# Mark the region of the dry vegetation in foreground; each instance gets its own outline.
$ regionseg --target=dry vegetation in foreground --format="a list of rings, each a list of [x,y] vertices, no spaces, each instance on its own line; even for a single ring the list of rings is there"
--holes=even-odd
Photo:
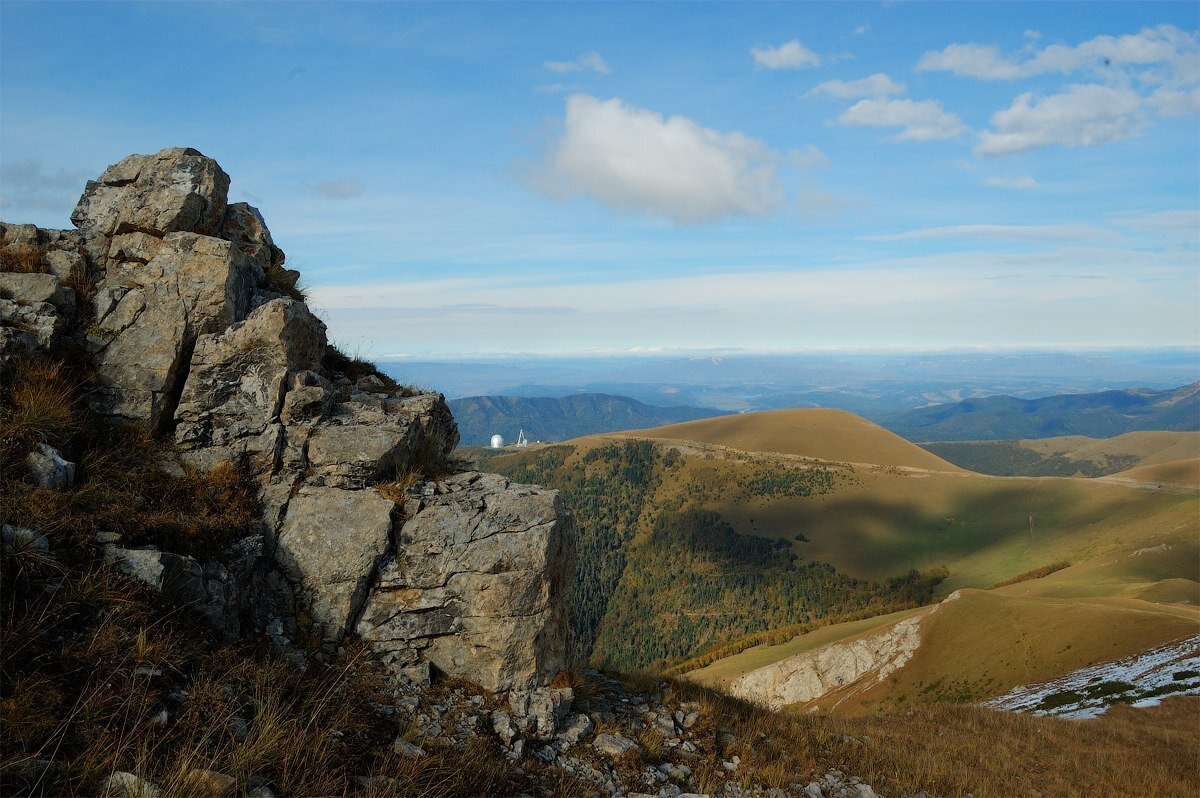
[[[223,542],[245,532],[256,513],[252,491],[240,469],[232,467],[203,474],[160,465],[173,461],[171,447],[138,434],[107,429],[82,408],[87,379],[60,362],[28,361],[6,372],[0,391],[0,523],[25,526],[49,540],[48,552],[31,543],[17,544],[0,559],[0,795],[96,795],[99,783],[114,771],[129,771],[156,783],[166,796],[194,793],[187,776],[196,767],[236,777],[240,789],[263,783],[280,795],[482,795],[521,791],[499,750],[483,742],[470,748],[426,745],[428,756],[415,761],[397,756],[391,746],[408,719],[376,712],[376,706],[394,700],[382,674],[352,648],[330,666],[313,663],[301,672],[252,640],[221,644],[189,610],[167,606],[155,592],[103,565],[96,534],[119,533],[127,543],[154,543],[180,553],[215,555]],[[74,489],[47,491],[24,481],[24,457],[39,440],[51,443],[79,465]],[[364,786],[362,776],[383,777]]]
[[[1077,721],[1002,712],[969,705],[931,705],[903,712],[855,718],[842,718],[793,712],[773,713],[692,683],[672,680],[666,684],[670,700],[699,701],[725,759],[737,754],[744,763],[737,773],[767,786],[783,786],[820,775],[832,767],[872,785],[881,796],[913,795],[923,791],[932,796],[1200,796],[1200,697],[1167,698],[1160,707],[1138,710],[1119,705],[1097,720]],[[650,676],[625,677],[643,691],[651,691],[656,681]]]

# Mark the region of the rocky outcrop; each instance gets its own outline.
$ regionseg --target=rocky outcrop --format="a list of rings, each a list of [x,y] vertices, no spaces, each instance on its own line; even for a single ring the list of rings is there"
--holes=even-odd
[[[732,682],[729,689],[732,695],[776,710],[788,705],[808,703],[851,685],[861,688],[877,683],[907,664],[921,643],[921,615],[903,620],[882,631],[841,642],[832,643],[815,650],[795,655],[747,673]]]
[[[171,148],[152,155],[130,155],[90,182],[71,217],[78,231],[52,231],[0,223],[0,370],[19,356],[70,351],[88,360],[94,385],[87,395],[93,412],[113,423],[138,425],[175,443],[186,466],[206,470],[231,461],[243,468],[256,485],[262,512],[256,535],[233,542],[223,557],[205,561],[105,539],[107,559],[180,603],[192,605],[224,634],[258,634],[296,655],[292,642],[303,639],[332,654],[350,634],[361,636],[399,677],[421,682],[431,670],[472,680],[492,691],[547,697],[539,688],[568,663],[566,596],[574,560],[572,520],[555,492],[472,472],[456,473],[448,458],[459,437],[444,397],[407,390],[331,355],[324,325],[297,296],[295,279],[256,208],[227,201],[229,178],[216,162],[193,149]]]
[[[388,664],[401,671],[425,660],[442,672],[467,678],[490,690],[536,686],[539,675],[567,668],[566,607],[559,598],[568,586],[562,581],[574,568],[568,516],[556,492],[510,483],[501,476],[467,472],[415,490],[405,509],[413,514],[399,529],[396,553],[384,563],[378,587],[366,605],[356,630],[378,650],[387,651]]]

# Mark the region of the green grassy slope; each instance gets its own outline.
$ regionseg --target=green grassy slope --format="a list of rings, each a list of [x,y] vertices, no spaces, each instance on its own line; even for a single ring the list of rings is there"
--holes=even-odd
[[[929,595],[933,571],[948,573],[939,593],[963,587],[984,588],[1060,560],[1078,563],[1108,554],[1183,540],[1197,532],[1194,491],[1145,490],[1125,483],[1076,479],[994,477],[908,465],[914,447],[866,423],[847,425],[846,414],[826,411],[790,411],[711,419],[667,428],[582,439],[563,445],[492,458],[487,465],[511,477],[560,488],[580,519],[581,576],[576,588],[580,636],[599,661],[625,668],[677,663],[750,634],[841,616],[900,609]],[[767,447],[774,440],[785,453],[737,451],[732,445]],[[886,465],[862,464],[874,439]],[[857,430],[844,448],[837,448],[840,431]],[[1184,588],[1164,584],[1155,589],[1176,595]],[[813,451],[826,455],[828,462],[814,460]]]
[[[923,448],[967,470],[999,476],[1070,476],[1097,477],[1117,473],[1134,467],[1200,457],[1200,435],[1194,432],[1140,431],[1105,439],[1074,436],[1003,441],[953,441],[925,443]]]

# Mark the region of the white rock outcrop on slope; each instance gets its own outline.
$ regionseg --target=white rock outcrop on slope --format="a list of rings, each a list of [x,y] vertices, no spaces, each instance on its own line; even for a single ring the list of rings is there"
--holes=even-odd
[[[536,691],[569,662],[567,590],[574,565],[574,521],[555,492],[472,472],[453,473],[447,458],[458,441],[457,427],[441,394],[406,391],[330,350],[324,325],[297,296],[297,273],[283,268],[284,259],[256,208],[228,201],[229,177],[215,161],[189,148],[172,148],[150,155],[130,155],[89,183],[72,216],[75,232],[0,223],[0,374],[20,357],[73,353],[90,361],[95,388],[87,394],[92,411],[112,423],[136,425],[177,444],[183,464],[203,470],[235,462],[256,485],[262,513],[256,534],[236,541],[211,563],[105,539],[107,559],[181,603],[191,604],[225,633],[262,635],[283,648],[303,639],[332,654],[349,635],[359,634],[401,675],[428,673],[430,668],[476,681],[492,691]],[[375,488],[394,479],[411,485],[399,503]],[[68,285],[92,287],[78,298]]]
[[[882,680],[909,662],[921,643],[921,615],[903,620],[883,631],[844,642],[835,642],[814,650],[795,655],[747,673],[732,682],[729,689],[732,695],[775,710],[791,704],[808,703],[849,685],[857,685],[863,689]]]

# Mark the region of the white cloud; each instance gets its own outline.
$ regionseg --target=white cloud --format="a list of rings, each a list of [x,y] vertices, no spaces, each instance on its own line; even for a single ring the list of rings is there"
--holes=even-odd
[[[1184,210],[1161,211],[1144,213],[1129,213],[1110,218],[1113,223],[1131,229],[1159,234],[1166,233],[1190,239],[1200,238],[1200,210],[1190,209]]]
[[[840,124],[880,127],[899,127],[903,129],[894,137],[899,140],[914,140],[919,141],[947,139],[962,135],[967,129],[958,116],[944,110],[938,102],[933,100],[917,101],[906,99],[885,99],[873,98],[859,101],[838,116],[836,121]]]
[[[820,84],[810,90],[807,94],[811,96],[825,96],[841,99],[853,99],[885,96],[904,93],[906,87],[904,83],[892,80],[886,73],[876,73],[854,81],[831,80]]]
[[[730,216],[760,216],[776,208],[784,197],[777,179],[779,155],[760,141],[738,132],[725,133],[704,127],[683,115],[669,117],[624,103],[619,99],[602,100],[578,93],[567,99],[563,134],[528,180],[531,187],[558,199],[585,195],[621,212],[647,212],[665,216],[680,226],[710,223]]]
[[[570,61],[544,61],[544,67],[558,73],[565,73],[583,71],[590,71],[604,75],[610,74],[612,70],[599,53],[594,51],[589,51]]]
[[[1142,29],[1139,33],[1116,36],[1102,35],[1073,46],[1058,44],[1049,45],[1026,57],[1019,55],[1003,55],[996,46],[971,43],[949,45],[941,51],[926,52],[915,67],[920,71],[947,71],[957,75],[988,80],[1008,80],[1052,73],[1067,74],[1078,71],[1108,71],[1163,64],[1171,69],[1169,75],[1145,76],[1153,80],[1195,80],[1195,59],[1199,51],[1197,34],[1185,32],[1171,25],[1166,24]]]
[[[864,236],[864,240],[881,241],[920,241],[934,239],[980,239],[1014,241],[1091,241],[1117,237],[1112,231],[1086,224],[1066,224],[1026,226],[1016,225],[975,224],[918,229],[891,234]]]
[[[789,154],[789,160],[796,166],[802,169],[807,169],[820,166],[824,166],[829,163],[829,159],[822,150],[812,144],[808,144],[807,146],[793,150]]]
[[[1031,176],[1025,175],[1023,176],[997,176],[989,177],[984,180],[985,184],[992,187],[1015,189],[1030,189],[1038,187],[1038,182]]]
[[[1133,90],[1088,84],[1069,86],[1065,92],[1038,99],[1030,92],[1017,97],[1011,107],[997,112],[991,119],[992,130],[980,132],[974,151],[977,155],[993,156],[1019,153],[1055,144],[1074,147],[1093,146],[1137,136],[1146,124],[1141,112],[1142,98]]]
[[[867,22],[863,24],[858,26],[851,32],[855,35],[863,35],[870,30],[870,26]]]
[[[363,190],[362,182],[355,180],[330,180],[318,182],[314,187],[317,193],[331,199],[347,199],[361,194]]]
[[[959,76],[996,80],[1022,77],[1021,67],[1001,55],[999,48],[993,45],[969,44],[950,44],[941,51],[925,53],[915,66],[918,71],[947,71]]]
[[[755,47],[750,50],[757,66],[769,69],[800,69],[819,66],[821,62],[820,56],[807,48],[794,38],[793,40],[777,47]]]
[[[1170,117],[1178,117],[1190,114],[1200,113],[1200,88],[1181,90],[1166,86],[1162,86],[1155,90],[1147,99],[1147,103],[1157,111],[1161,116]]]

